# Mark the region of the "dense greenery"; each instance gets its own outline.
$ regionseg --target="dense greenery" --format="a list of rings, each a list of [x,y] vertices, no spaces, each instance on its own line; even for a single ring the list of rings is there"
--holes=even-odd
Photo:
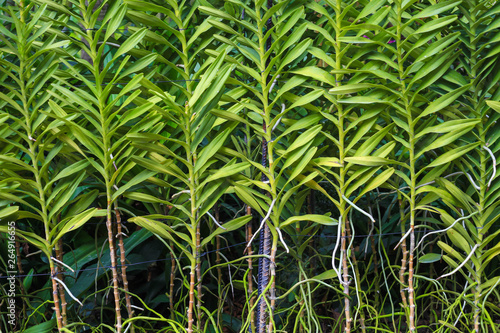
[[[496,1],[466,0],[427,1],[405,0],[182,0],[55,0],[0,1],[0,222],[2,327],[13,332],[407,332],[500,332],[500,183],[496,168],[500,137],[500,5]],[[16,320],[12,326],[7,315],[9,262],[8,225],[16,223]]]

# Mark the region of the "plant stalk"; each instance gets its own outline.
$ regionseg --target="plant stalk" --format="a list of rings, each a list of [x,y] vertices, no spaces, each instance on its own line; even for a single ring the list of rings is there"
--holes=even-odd
[[[134,314],[134,310],[132,309],[132,305],[131,298],[129,292],[128,280],[126,270],[127,267],[125,250],[123,238],[123,231],[121,217],[119,210],[117,200],[114,204],[115,206],[115,211],[117,227],[118,244],[120,252],[121,274],[121,278],[123,283],[123,287],[125,294],[125,298],[128,315],[128,319],[133,318]],[[132,333],[135,330],[133,326],[131,326]]]
[[[62,323],[64,328],[67,324],[67,302],[66,300],[64,287],[62,285],[58,283],[59,291],[59,292],[61,303]],[[56,244],[55,250],[56,254],[56,258],[61,262],[63,262],[63,253],[62,248],[63,244],[62,239],[61,237]],[[63,273],[65,269],[61,266],[56,269],[57,273],[59,279],[64,282],[64,277]]]

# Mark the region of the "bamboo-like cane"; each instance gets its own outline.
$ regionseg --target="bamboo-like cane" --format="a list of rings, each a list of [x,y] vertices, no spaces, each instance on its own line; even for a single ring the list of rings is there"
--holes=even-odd
[[[56,277],[57,273],[53,260],[49,257],[48,259],[49,261],[50,271],[51,273],[52,291],[55,311],[57,324],[58,332],[62,332],[63,325],[62,316],[59,302],[59,297],[58,286],[57,282],[54,278]]]
[[[363,301],[360,296],[358,299],[358,307],[360,315],[360,319],[361,329],[362,333],[366,333],[365,318],[365,317],[363,309]],[[354,272],[355,276],[360,277],[358,264],[357,261],[354,250],[351,250],[351,258],[352,264],[354,268]],[[347,236],[350,240],[352,236],[350,224],[347,224],[346,226]],[[356,287],[358,290],[361,289],[361,282],[358,277],[356,281],[357,285]]]
[[[268,258],[259,258],[258,275],[258,294],[260,298],[258,303],[256,316],[257,318],[256,333],[264,333],[266,329],[266,323],[267,321],[265,308],[266,304],[264,297],[262,294],[269,282],[270,276],[270,265],[272,264]],[[266,222],[261,230],[260,239],[259,254],[271,255],[271,232]],[[267,141],[263,136],[262,141],[262,158],[261,162],[262,166],[267,167],[268,162],[267,149]],[[266,30],[269,31],[273,27],[272,18],[269,18],[266,24]],[[266,41],[266,50],[267,52],[273,43],[270,35]],[[269,10],[272,6],[273,0],[267,0],[267,9]],[[267,125],[264,119],[263,121],[263,128],[264,134],[267,130]],[[267,177],[262,173],[262,180],[263,182],[267,181]],[[271,62],[269,57],[267,60],[267,66]]]
[[[220,266],[221,262],[220,250],[221,246],[220,236],[218,234],[216,237],[216,254],[217,276],[217,283],[219,294],[220,295],[221,295],[222,283],[222,267]],[[218,307],[219,311],[217,317],[217,324],[221,326],[221,311],[223,308],[223,298],[219,296],[218,303]],[[215,203],[214,208],[215,214],[215,220],[219,225],[220,223],[220,219],[219,208],[218,203]]]
[[[117,201],[115,201],[115,211],[117,226],[117,230],[118,244],[120,251],[121,275],[121,277],[125,294],[126,305],[128,313],[128,319],[132,318],[134,314],[132,307],[132,303],[131,298],[129,292],[128,280],[126,272],[126,258],[123,237],[124,234],[122,230],[123,230],[121,219],[121,215],[119,211]],[[134,326],[131,326],[131,331],[134,332]]]
[[[108,242],[110,253],[111,269],[112,273],[113,289],[115,307],[116,321],[116,327],[117,333],[121,333],[122,326],[122,322],[120,306],[120,300],[118,276],[116,254],[115,244],[114,239],[115,237],[112,226],[111,211],[111,196],[109,186],[107,186],[108,188],[107,214],[106,226],[108,233]]]
[[[170,314],[170,318],[173,319],[175,318],[174,303],[174,294],[175,274],[176,264],[174,256],[174,254],[172,251],[171,256],[171,267],[169,293],[170,293],[169,302]],[[170,241],[170,248],[173,249],[173,241]]]
[[[247,247],[247,253],[249,257],[247,260],[248,264],[248,270],[249,270],[247,278],[248,286],[248,294],[250,298],[249,303],[249,308],[252,309],[255,301],[255,296],[252,296],[253,290],[253,261],[251,257],[253,253],[252,247]],[[248,243],[253,236],[252,225],[252,220],[246,224],[246,242]],[[251,309],[250,316],[250,331],[254,333],[255,327],[255,313]],[[251,207],[247,205],[246,210],[246,215],[252,216],[252,211]]]
[[[63,288],[62,284],[58,284],[61,303],[62,324],[64,328],[67,324],[67,302],[66,300],[64,286]],[[60,238],[57,243],[55,248],[56,254],[56,258],[61,262],[63,262],[63,253],[62,248],[63,244],[62,242],[62,238]],[[64,267],[57,268],[57,277],[62,281],[64,281],[64,269]]]
[[[194,319],[193,315],[194,301],[195,278],[195,269],[196,264],[192,262],[190,269],[190,282],[189,295],[188,316],[188,324],[187,333],[192,333],[193,331],[193,325]]]
[[[404,289],[405,289],[405,280],[404,275],[406,270],[407,262],[407,257],[408,253],[406,245],[406,240],[401,240],[401,249],[402,253],[401,266],[399,273],[400,287],[400,293],[404,309],[408,309],[408,304],[406,296]],[[402,202],[401,196],[398,192],[398,199],[400,211],[400,216],[403,217],[404,215],[404,208]],[[403,223],[401,226],[401,234],[404,235],[405,233],[405,227]]]
[[[342,263],[343,272],[342,273],[343,290],[345,295],[344,302],[345,309],[344,311],[346,320],[345,325],[345,332],[351,332],[351,322],[350,301],[347,295],[349,295],[349,275],[347,257],[347,247],[348,241],[346,233],[346,229],[349,223],[347,217],[342,220],[343,226],[341,227],[342,233],[341,245]]]
[[[202,286],[201,263],[201,242],[200,223],[198,223],[196,231],[196,251],[197,255],[196,260],[196,265],[197,287],[197,324],[198,328],[202,327],[202,313],[201,309],[202,301],[201,302],[202,296]]]

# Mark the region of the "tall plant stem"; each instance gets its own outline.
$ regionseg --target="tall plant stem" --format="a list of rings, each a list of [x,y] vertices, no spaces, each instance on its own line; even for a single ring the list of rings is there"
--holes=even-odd
[[[342,280],[344,295],[344,309],[346,321],[345,328],[345,333],[351,333],[351,316],[349,294],[349,271],[347,261],[348,253],[346,235],[346,227],[348,223],[347,216],[345,216],[347,203],[344,199],[345,193],[345,179],[348,172],[344,166],[346,154],[345,147],[345,139],[344,122],[345,116],[342,104],[336,103],[338,123],[337,126],[339,137],[338,145],[339,153],[339,162],[342,165],[339,170],[339,207],[338,207],[340,215],[341,231],[342,238],[341,242],[342,266]],[[335,9],[336,34],[334,47],[336,56],[335,70],[342,70],[342,42],[340,41],[342,28],[342,11],[341,2],[337,0]],[[336,87],[341,86],[342,74],[335,74]]]
[[[263,293],[270,280],[270,266],[274,263],[267,258],[259,258],[258,271],[258,294],[260,298],[257,309],[257,320],[256,333],[265,333],[267,319],[265,310],[266,304]],[[260,238],[259,253],[272,257],[271,252],[271,233],[267,221],[261,231]],[[269,78],[262,72],[262,83],[264,99],[264,115],[262,124],[264,133],[270,132],[266,120],[270,118],[269,101],[269,91],[266,89]],[[262,137],[262,156],[261,163],[263,167],[268,168],[268,158],[272,158],[272,152],[268,152],[268,143],[265,137]],[[259,37],[261,50],[261,59],[264,59],[264,54],[271,48],[272,42],[271,35],[264,42],[262,33]],[[261,63],[261,68],[267,68],[271,61],[270,56],[265,60],[265,63]],[[266,23],[266,32],[272,28],[272,18],[270,17]],[[272,0],[267,0],[267,9],[270,10],[273,2]],[[264,182],[270,181],[263,172],[261,181]],[[257,11],[260,18],[260,7]],[[269,192],[267,196],[272,196]],[[269,315],[272,316],[272,311]]]
[[[50,228],[51,222],[48,218],[47,201],[46,195],[44,190],[43,177],[40,173],[39,160],[38,161],[37,147],[31,139],[35,136],[33,132],[32,125],[30,106],[27,101],[31,100],[26,87],[32,69],[28,67],[29,62],[26,58],[26,52],[19,52],[19,80],[22,108],[22,112],[25,122],[25,128],[28,138],[27,143],[29,147],[28,153],[33,169],[35,179],[36,189],[39,195],[39,200],[42,212],[41,216],[43,221],[45,234],[45,240],[50,244]],[[53,261],[51,258],[52,248],[46,249],[50,268],[52,284],[52,291],[58,329],[59,333],[63,327],[62,317],[60,308],[57,283],[54,279],[57,274]],[[24,1],[20,1],[20,22],[25,23],[26,10],[24,7]],[[22,49],[27,45],[27,40],[28,36],[21,34],[17,45]]]
[[[484,221],[483,214],[486,209],[486,193],[488,190],[487,170],[486,161],[486,153],[484,148],[479,150],[480,158],[480,176],[479,207],[479,215],[478,220],[481,224],[477,226],[478,231],[477,236],[477,244],[482,244],[484,236],[482,229],[484,226],[484,222],[482,223],[479,221]],[[474,278],[476,285],[474,289],[474,315],[473,319],[474,325],[474,333],[480,333],[480,323],[481,309],[479,304],[482,297],[482,273],[484,269],[481,265],[481,260],[484,249],[480,246],[478,246],[475,253],[476,258],[479,258],[479,265],[475,265],[475,271]],[[479,131],[481,143],[481,147],[487,145],[486,140],[486,133],[483,121],[479,125]]]
[[[196,265],[197,287],[197,323],[198,327],[202,327],[202,319],[201,315],[202,315],[201,307],[202,303],[201,301],[202,295],[202,286],[201,263],[201,241],[200,224],[198,222],[196,232],[196,251],[197,255],[196,260]]]
[[[169,293],[170,297],[169,298],[170,318],[173,319],[175,318],[174,303],[174,292],[175,278],[175,274],[176,264],[173,251],[172,253],[171,251],[171,265],[170,280]],[[173,249],[173,241],[170,241],[170,248]]]
[[[400,289],[400,293],[404,309],[408,309],[408,303],[405,291],[405,274],[408,262],[408,256],[407,243],[405,238],[401,243],[401,254],[402,252],[401,266],[399,272]],[[406,233],[405,223],[403,221],[404,211],[404,207],[400,193],[398,193],[398,199],[399,207],[401,222],[401,237],[403,237]]]
[[[194,301],[195,277],[195,270],[196,264],[192,262],[190,269],[190,282],[189,295],[188,316],[188,326],[187,331],[188,333],[192,333],[193,331],[194,315],[193,317]]]
[[[60,284],[58,284],[61,303],[62,323],[64,328],[67,324],[67,302],[66,300],[64,287]],[[56,258],[61,262],[63,262],[63,253],[62,249],[63,243],[61,237],[56,244],[55,250],[56,254]],[[64,269],[61,265],[61,267],[57,269],[58,274],[58,279],[64,282],[64,277],[63,272]]]
[[[217,282],[218,294],[221,295],[223,286],[222,285],[222,269],[220,265],[221,263],[221,257],[219,252],[221,247],[221,243],[219,234],[216,237],[216,254],[217,276]],[[218,310],[219,308],[217,319],[217,324],[221,326],[221,316],[220,314],[223,307],[223,300],[220,296],[218,299]],[[216,203],[214,207],[215,215],[215,219],[220,225],[220,220],[218,203]]]
[[[351,330],[351,317],[350,308],[349,291],[350,293],[349,286],[350,283],[349,278],[348,264],[347,255],[348,257],[347,248],[348,238],[346,234],[346,230],[345,226],[348,224],[347,218],[343,218],[342,221],[343,224],[341,228],[341,234],[342,238],[341,242],[342,264],[342,275],[343,281],[344,301],[345,310],[344,311],[346,319],[345,328],[344,332],[349,333]]]
[[[411,106],[408,100],[407,91],[404,75],[404,67],[402,53],[402,15],[403,11],[401,1],[396,1],[397,8],[396,37],[396,48],[399,79],[402,98],[406,112],[406,118],[408,126],[409,158],[410,184],[408,184],[410,189],[409,201],[410,207],[410,242],[408,266],[408,295],[409,317],[409,327],[410,333],[416,332],[415,321],[416,315],[416,311],[414,287],[414,261],[415,239],[415,235],[414,231],[415,227],[416,189],[416,178],[415,137],[415,126],[411,110]]]
[[[58,331],[62,333],[63,324],[63,320],[60,308],[58,292],[58,284],[54,277],[56,277],[57,273],[53,260],[49,257],[48,259],[50,268],[52,285],[52,291],[56,317]]]
[[[19,239],[16,234],[15,239],[16,259],[16,261],[18,269],[18,274],[20,275],[24,275],[24,271],[23,271],[21,259],[20,244]],[[27,294],[26,293],[26,289],[25,291],[24,285],[21,279],[19,281],[20,290],[23,295]],[[22,313],[24,317],[26,314],[26,301],[22,303],[23,308]]]
[[[126,260],[125,248],[123,240],[123,234],[124,236],[123,229],[121,219],[121,215],[119,210],[117,200],[114,204],[116,218],[117,228],[118,244],[120,251],[121,274],[121,278],[123,283],[123,287],[125,294],[125,298],[128,315],[128,318],[133,318],[134,312],[132,308],[132,304],[131,299],[129,292],[128,281],[126,270],[127,265]],[[135,330],[134,326],[131,326],[131,331],[134,332]]]
[[[106,178],[107,196],[107,214],[106,225],[108,233],[108,243],[110,252],[111,268],[112,272],[113,290],[115,307],[116,321],[116,327],[117,333],[121,333],[122,323],[121,313],[120,306],[120,302],[119,285],[118,276],[116,255],[116,251],[114,241],[114,235],[112,226],[111,207],[111,190],[109,184],[109,182]]]
[[[483,244],[484,235],[481,231],[484,225],[484,220],[483,215],[486,208],[486,194],[488,190],[487,170],[486,159],[486,153],[483,147],[487,146],[486,131],[484,124],[488,121],[484,117],[480,105],[480,95],[481,88],[477,86],[479,81],[476,78],[478,74],[477,61],[478,63],[477,44],[480,38],[477,38],[477,12],[471,9],[469,22],[470,26],[469,42],[470,54],[470,76],[469,80],[472,86],[473,95],[471,99],[473,110],[477,110],[477,116],[482,120],[478,125],[478,129],[481,149],[479,150],[480,160],[480,165],[479,198],[479,212],[477,220],[480,225],[476,225],[478,230],[477,237],[477,244]],[[480,265],[475,265],[475,270],[474,279],[476,283],[474,289],[474,301],[473,328],[475,333],[480,333],[480,314],[481,310],[479,304],[481,300],[482,278],[481,273],[485,269]],[[483,247],[479,246],[476,250],[474,257],[482,259]]]
[[[191,207],[189,216],[191,224],[190,229],[192,237],[192,241],[191,245],[192,249],[192,255],[190,271],[189,303],[188,310],[188,325],[187,332],[189,333],[193,332],[194,316],[195,291],[196,279],[195,275],[198,275],[198,294],[196,294],[198,311],[197,324],[200,325],[201,317],[201,274],[200,245],[200,221],[198,221],[197,196],[195,194],[197,186],[197,176],[194,172],[195,163],[197,158],[196,149],[193,151],[190,150],[191,142],[191,131],[190,127],[191,109],[186,101],[185,126],[184,130],[187,144],[186,151],[188,158],[189,180],[190,178],[189,188]]]
[[[117,267],[117,263],[115,241],[115,235],[112,224],[112,206],[113,202],[112,197],[114,184],[111,182],[112,174],[108,167],[112,162],[112,158],[109,152],[111,148],[111,138],[109,132],[109,124],[105,114],[106,102],[103,90],[103,77],[100,75],[101,71],[101,62],[96,60],[98,56],[97,47],[97,43],[94,42],[96,38],[91,28],[90,24],[87,20],[87,13],[83,11],[82,15],[84,19],[84,25],[87,30],[87,40],[90,46],[90,63],[93,67],[92,72],[94,78],[96,90],[95,91],[95,96],[98,101],[97,106],[100,115],[99,119],[101,131],[101,137],[103,144],[103,159],[100,161],[103,168],[101,175],[104,181],[106,193],[106,223],[108,243],[110,254],[113,288],[116,322],[116,333],[121,333],[122,327],[122,319],[120,305],[119,278]]]
[[[269,282],[269,258],[259,258],[258,265],[258,296],[260,297],[257,308],[256,317],[257,322],[256,327],[256,333],[264,333],[266,326],[266,303],[264,299],[265,295],[262,295],[265,289]],[[270,245],[271,235],[270,228],[266,225],[260,232],[260,239],[259,254],[267,254],[271,247]]]
[[[248,265],[248,273],[247,277],[248,289],[250,316],[250,326],[249,331],[250,333],[255,332],[255,313],[253,308],[255,301],[255,296],[253,296],[253,262],[252,255],[254,254],[251,246],[246,248],[247,253],[249,257],[248,257],[247,261]],[[245,140],[247,152],[247,156],[252,156],[252,150],[253,150],[251,137],[250,132],[250,126],[246,125],[245,128]],[[246,242],[248,245],[253,236],[253,228],[252,230],[253,219],[251,219],[245,226]],[[252,216],[252,209],[250,205],[246,205],[246,216]]]
[[[363,309],[363,301],[360,296],[358,300],[358,307],[360,315],[361,331],[364,333],[366,333],[365,318],[364,312]],[[354,272],[355,276],[360,277],[358,264],[354,250],[351,250],[351,258],[352,264],[354,268]],[[347,237],[349,241],[352,237],[350,224],[346,224]],[[356,279],[356,286],[357,290],[361,290],[361,283],[360,278]]]
[[[189,176],[189,190],[191,207],[190,208],[190,232],[192,236],[191,243],[192,257],[190,267],[189,299],[188,312],[188,323],[187,332],[192,333],[194,324],[194,307],[195,297],[196,275],[198,276],[197,305],[198,310],[197,321],[198,327],[201,323],[201,299],[202,295],[201,272],[200,245],[201,238],[197,203],[198,199],[196,193],[198,185],[198,173],[194,172],[195,165],[197,158],[197,151],[195,146],[193,150],[191,148],[192,137],[191,124],[193,116],[191,107],[186,100],[182,129],[184,133],[186,144],[185,152],[187,157]],[[186,29],[183,24],[188,23],[183,20],[181,8],[177,8],[174,13],[182,24],[178,27],[181,35],[180,40],[184,56],[182,66],[187,77],[191,77],[190,66],[189,51],[186,33]],[[186,88],[189,97],[193,92],[192,82],[188,80],[186,83]]]
[[[247,260],[248,266],[248,273],[247,280],[248,286],[249,304],[249,308],[252,309],[255,301],[255,297],[252,295],[253,291],[253,262],[252,258],[253,252],[252,247],[247,247],[247,253],[249,257]],[[246,241],[248,245],[253,235],[252,226],[252,220],[246,224]],[[251,332],[255,332],[255,318],[254,311],[252,310],[250,312],[250,326]],[[252,216],[252,208],[247,204],[246,211],[246,215]]]
[[[111,177],[110,172],[107,167],[111,162],[111,157],[109,153],[110,148],[110,138],[108,132],[108,127],[107,120],[104,115],[105,106],[101,97],[102,93],[102,85],[100,73],[100,63],[94,61],[93,66],[97,90],[97,96],[99,101],[98,106],[99,112],[101,115],[101,122],[103,146],[103,153],[104,159],[102,163],[104,171],[103,175],[106,191],[107,206],[106,211],[106,222],[108,242],[110,253],[111,268],[112,274],[114,301],[116,318],[116,327],[117,333],[121,333],[122,325],[122,321],[120,305],[119,278],[118,275],[116,254],[115,239],[112,223],[112,193],[114,184],[110,182]],[[86,32],[89,34],[89,40],[93,40],[92,31],[90,30]],[[94,47],[90,56],[94,57],[97,53]]]
[[[19,239],[16,235],[15,240],[16,258],[17,265],[18,269],[18,273],[21,275],[25,274],[24,273],[21,260],[20,244]],[[22,290],[25,288],[21,285]],[[24,291],[23,292],[24,294]]]
[[[188,152],[189,170],[190,181],[189,188],[191,199],[191,214],[190,218],[191,222],[192,245],[192,255],[190,271],[189,297],[188,314],[188,324],[187,333],[193,333],[194,315],[195,289],[195,275],[198,270],[199,258],[198,248],[199,250],[199,222],[197,222],[196,195],[195,196],[196,185],[194,179],[195,176],[194,171],[194,162],[195,160],[192,153]],[[188,120],[186,126],[186,136],[188,144],[187,147],[190,147],[190,125]],[[186,114],[189,115],[187,102],[186,104]],[[201,306],[201,301],[198,301],[198,306]],[[202,296],[198,293],[198,299]],[[199,316],[197,320],[201,320]]]

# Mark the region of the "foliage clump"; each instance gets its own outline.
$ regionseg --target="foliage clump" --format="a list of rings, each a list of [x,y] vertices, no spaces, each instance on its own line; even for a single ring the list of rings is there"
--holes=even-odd
[[[112,0],[106,1],[0,0],[0,221],[2,326],[13,332],[280,332],[500,332],[499,258],[500,194],[497,167],[500,107],[500,5],[494,1],[280,0],[174,1]],[[8,302],[12,271],[15,276],[15,320],[9,319]]]

